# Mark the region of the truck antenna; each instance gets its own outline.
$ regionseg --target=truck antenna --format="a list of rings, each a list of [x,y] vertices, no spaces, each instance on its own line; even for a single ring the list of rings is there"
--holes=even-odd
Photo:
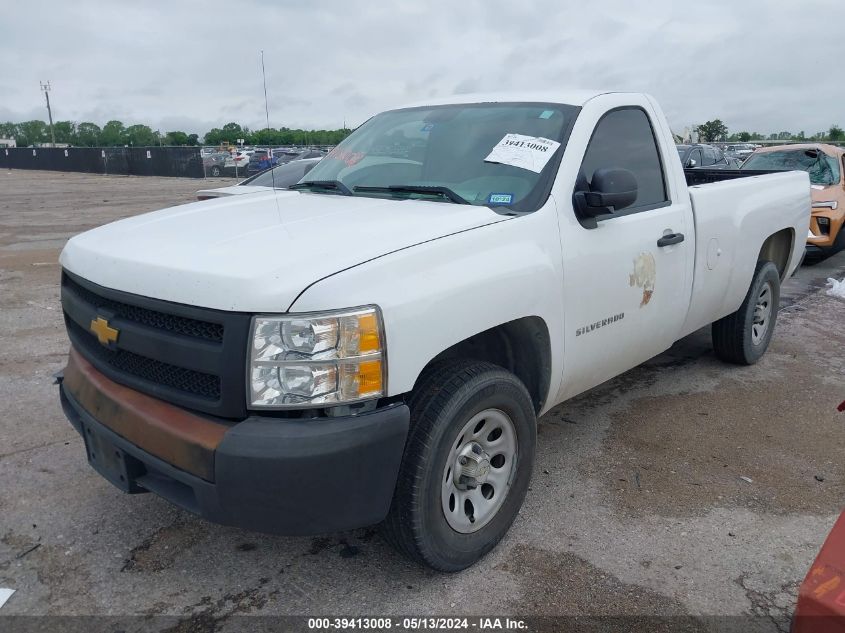
[[[264,52],[262,48],[261,53],[261,64],[263,81],[263,85],[265,105],[266,127],[269,133],[270,126],[269,123],[269,109],[266,82],[266,76],[264,60]],[[275,191],[275,182],[274,167],[272,164],[272,148],[268,147],[271,176],[272,186]]]

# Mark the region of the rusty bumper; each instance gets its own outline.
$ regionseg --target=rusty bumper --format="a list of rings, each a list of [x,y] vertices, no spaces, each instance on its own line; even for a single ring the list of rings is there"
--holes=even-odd
[[[265,532],[295,535],[316,534],[376,524],[387,515],[407,435],[410,411],[401,403],[356,416],[297,419],[255,416],[236,422],[198,415],[109,380],[73,349],[61,382],[61,400],[66,416],[85,439],[89,462],[107,479],[126,492],[152,492],[211,521]],[[94,445],[118,456],[120,481],[92,457]]]
[[[213,481],[214,453],[231,425],[215,422],[113,382],[98,371],[71,347],[68,364],[64,372],[63,388],[84,410],[109,429],[144,451],[184,471],[209,481]]]

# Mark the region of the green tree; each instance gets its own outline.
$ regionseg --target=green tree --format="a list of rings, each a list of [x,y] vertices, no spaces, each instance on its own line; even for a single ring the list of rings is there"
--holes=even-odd
[[[76,128],[75,144],[82,146],[93,147],[98,145],[101,133],[101,129],[97,124],[90,122],[82,122],[77,125]]]
[[[699,125],[695,130],[698,134],[698,139],[704,143],[708,143],[721,140],[728,135],[728,127],[719,119],[713,119],[712,121],[708,121],[702,125]]]
[[[238,139],[245,139],[245,143],[252,143],[251,135],[248,128],[242,127],[238,124],[234,122],[226,123],[222,128],[213,128],[207,132],[204,139],[204,143],[208,145],[218,145],[224,142],[234,145]]]
[[[698,126],[695,128],[698,133],[700,142],[709,142],[718,141],[726,137],[728,133],[728,128],[721,120],[715,119]]]
[[[103,127],[99,139],[100,144],[104,146],[118,146],[126,144],[126,139],[125,134],[126,130],[122,122],[115,120],[108,121]]]
[[[233,144],[237,143],[237,140],[242,138],[249,142],[249,133],[248,128],[242,127],[238,124],[234,122],[231,122],[224,125],[222,129],[224,136],[224,140],[226,140]]]
[[[837,125],[832,125],[829,130],[827,136],[828,140],[832,141],[837,142],[845,140],[845,132],[842,128]]]
[[[68,144],[72,144],[74,141],[76,133],[76,127],[74,122],[70,121],[59,121],[54,124],[55,139],[56,143]]]
[[[156,135],[150,127],[140,124],[135,124],[125,129],[124,137],[129,145],[136,146],[149,146],[159,144]]]
[[[164,138],[164,142],[166,145],[181,146],[194,146],[198,144],[198,134],[190,134],[180,131],[172,131],[167,133]]]
[[[4,123],[0,123],[0,138],[16,138],[17,131],[17,124],[10,122],[6,122]]]
[[[38,120],[33,120],[17,124],[16,138],[18,146],[28,146],[40,143],[49,142],[50,138],[48,127],[45,122]]]

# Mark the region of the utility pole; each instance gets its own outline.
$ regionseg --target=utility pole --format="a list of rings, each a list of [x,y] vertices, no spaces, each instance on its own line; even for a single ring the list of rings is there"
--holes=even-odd
[[[49,80],[45,83],[40,81],[41,90],[44,92],[47,106],[50,129],[52,144],[55,148],[56,143],[55,138],[51,109],[49,97],[49,92],[51,88]]]

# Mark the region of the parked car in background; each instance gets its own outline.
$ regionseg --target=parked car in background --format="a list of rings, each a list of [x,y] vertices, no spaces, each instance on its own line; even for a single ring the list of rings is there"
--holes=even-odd
[[[727,146],[724,151],[725,155],[731,158],[736,158],[743,161],[754,152],[755,146],[748,144],[733,144]]]
[[[246,174],[246,170],[249,162],[250,157],[255,151],[251,149],[241,149],[232,153],[230,158],[227,161],[225,167],[229,170],[234,170],[240,173]]]
[[[292,151],[288,150],[280,150],[277,156],[275,149],[274,154],[278,164],[282,164],[298,160],[323,157],[327,154],[322,150],[305,149]]]
[[[252,175],[268,169],[274,166],[300,160],[323,157],[325,153],[319,150],[285,150],[275,149],[273,150],[257,150],[250,158],[247,169],[247,173]]]
[[[727,159],[723,152],[718,148],[710,145],[702,144],[695,144],[691,145],[677,145],[677,150],[682,166],[686,169],[702,168],[713,169],[731,169],[738,168],[739,164],[733,161]]]
[[[270,168],[276,164],[276,162],[269,149],[257,149],[249,158],[247,166],[247,174],[253,175]]]
[[[197,192],[197,199],[202,200],[267,191],[273,188],[280,189],[285,189],[297,182],[319,162],[321,158],[310,158],[295,161],[282,165],[278,165],[270,170],[266,170],[232,186],[201,190]]]
[[[757,149],[742,165],[742,170],[799,170],[809,172],[812,191],[812,212],[807,243],[807,254],[828,255],[845,248],[845,170],[845,149],[827,144],[793,144]]]
[[[203,162],[204,172],[206,176],[218,177],[223,175],[227,160],[230,158],[230,154],[226,152],[216,152],[203,156]]]

